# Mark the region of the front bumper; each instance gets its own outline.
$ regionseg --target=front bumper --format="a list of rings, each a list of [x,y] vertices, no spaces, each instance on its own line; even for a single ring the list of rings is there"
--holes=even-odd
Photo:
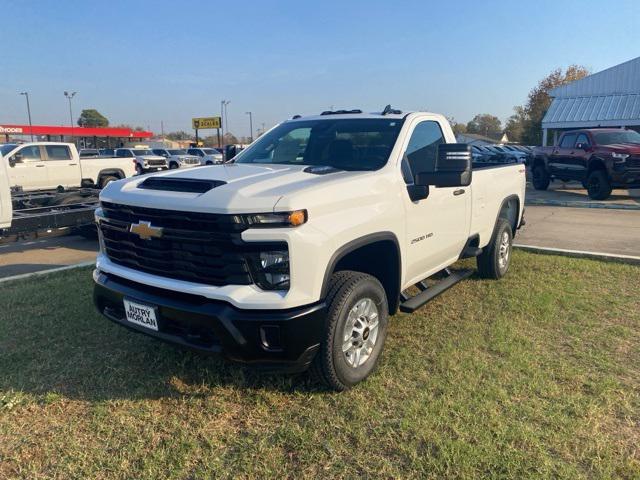
[[[112,321],[135,331],[203,353],[220,353],[231,360],[264,368],[294,372],[306,370],[319,348],[324,328],[326,307],[323,302],[287,310],[247,310],[239,309],[225,302],[213,300],[197,295],[184,294],[140,284],[123,278],[95,270],[94,302],[98,311]],[[150,330],[127,321],[125,317],[123,302],[124,297],[157,307],[158,331]]]

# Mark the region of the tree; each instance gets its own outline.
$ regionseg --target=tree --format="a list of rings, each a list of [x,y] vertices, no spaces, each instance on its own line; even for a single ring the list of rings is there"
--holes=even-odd
[[[524,107],[524,112],[526,116],[522,136],[522,140],[525,144],[532,145],[540,145],[542,142],[542,119],[549,108],[553,99],[549,96],[549,91],[553,89],[580,79],[590,74],[590,71],[586,67],[578,65],[571,65],[563,71],[562,68],[557,68],[539,82],[537,86],[532,89],[529,94],[527,103]]]
[[[471,121],[467,123],[466,130],[467,133],[478,134],[497,139],[502,135],[502,127],[501,122],[498,117],[488,114],[477,114]]]
[[[108,119],[104,116],[94,109],[83,109],[77,122],[79,126],[84,127],[108,127],[109,123]]]
[[[171,132],[166,135],[166,139],[176,141],[179,140],[190,140],[194,138],[193,135],[190,134],[184,131],[179,131],[175,132]]]
[[[514,114],[510,116],[506,123],[504,132],[508,137],[510,141],[518,143],[522,141],[524,131],[527,125],[528,119],[524,107],[520,106],[516,106],[514,109]]]
[[[452,128],[453,132],[456,136],[462,133],[466,133],[466,125],[462,123],[458,123],[455,119],[454,117],[447,117],[448,120]]]

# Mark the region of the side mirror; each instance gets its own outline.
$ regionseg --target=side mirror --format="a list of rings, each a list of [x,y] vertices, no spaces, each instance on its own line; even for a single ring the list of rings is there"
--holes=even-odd
[[[586,150],[588,149],[588,145],[584,143],[577,143],[575,148],[579,150]]]
[[[440,144],[438,148],[434,171],[430,172],[418,173],[415,180],[416,185],[432,185],[436,187],[459,187],[471,185],[472,175],[472,155],[470,146],[467,144]]]
[[[429,185],[419,185],[413,184],[407,186],[407,190],[410,198],[413,203],[420,200],[425,199],[429,196]]]
[[[21,153],[17,153],[13,155],[13,156],[9,158],[8,162],[10,167],[15,167],[16,164],[22,162],[22,155]]]
[[[237,147],[234,145],[226,145],[225,148],[224,160],[228,162],[229,161],[237,155]]]

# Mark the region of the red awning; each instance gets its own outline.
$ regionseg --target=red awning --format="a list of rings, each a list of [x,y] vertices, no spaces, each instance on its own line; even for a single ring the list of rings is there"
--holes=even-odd
[[[129,128],[112,128],[108,127],[98,128],[62,126],[50,126],[34,125],[31,127],[28,125],[14,125],[0,124],[0,134],[19,135],[46,135],[80,137],[117,137],[140,138],[149,138],[153,136],[153,132],[141,131],[135,131]]]

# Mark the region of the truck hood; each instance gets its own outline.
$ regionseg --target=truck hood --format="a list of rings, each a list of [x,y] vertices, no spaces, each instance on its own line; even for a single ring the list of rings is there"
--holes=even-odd
[[[633,155],[640,155],[640,144],[634,144],[629,143],[625,144],[615,144],[603,145],[599,147],[605,150],[613,152],[622,153],[627,153]]]
[[[167,178],[222,181],[226,182],[203,193],[197,193],[144,189],[138,187],[149,175],[136,176],[129,179],[111,183],[101,192],[100,199],[104,201],[154,208],[184,211],[218,213],[252,213],[273,211],[276,204],[282,197],[291,197],[302,190],[306,192],[316,187],[321,188],[328,183],[343,180],[366,172],[335,171],[325,174],[310,173],[303,171],[309,166],[228,164],[192,168],[185,171],[174,170],[150,175],[155,178]]]

